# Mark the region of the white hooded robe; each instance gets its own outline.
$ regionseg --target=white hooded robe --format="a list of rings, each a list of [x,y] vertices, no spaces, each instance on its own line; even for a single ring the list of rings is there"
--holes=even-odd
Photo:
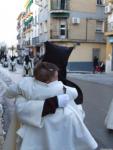
[[[18,93],[23,96],[28,100],[26,101],[19,101],[19,99],[16,103],[16,110],[18,117],[22,123],[23,124],[17,132],[17,133],[22,139],[22,143],[20,149],[21,150],[90,150],[95,149],[97,148],[97,144],[96,142],[85,125],[80,115],[80,111],[74,101],[78,95],[76,89],[66,86],[66,92],[69,96],[70,97],[70,101],[66,108],[58,108],[55,113],[56,114],[49,115],[42,118],[41,116],[43,107],[39,107],[44,104],[44,100],[51,97],[56,96],[60,94],[63,94],[63,83],[59,81],[55,81],[48,84],[38,81],[37,81],[33,78],[24,78],[19,84],[16,88],[11,91],[11,89],[6,93],[15,97],[17,93]]]

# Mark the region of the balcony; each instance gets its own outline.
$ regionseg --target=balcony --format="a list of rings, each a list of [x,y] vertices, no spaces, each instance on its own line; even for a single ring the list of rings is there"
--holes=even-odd
[[[62,31],[52,30],[50,32],[50,39],[64,40],[68,39],[68,30],[67,29]]]
[[[35,37],[33,38],[32,39],[32,45],[35,46],[38,44],[39,44],[39,37]]]
[[[29,24],[23,28],[23,33],[31,32],[32,30],[32,26],[33,25]]]
[[[67,0],[51,0],[51,9],[50,14],[51,12],[52,17],[67,17],[65,18],[69,17],[69,1]]]
[[[33,16],[31,16],[26,20],[24,22],[25,27],[26,26],[33,21]]]

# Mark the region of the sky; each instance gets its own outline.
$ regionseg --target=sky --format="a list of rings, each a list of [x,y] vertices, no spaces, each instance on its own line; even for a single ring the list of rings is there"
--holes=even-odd
[[[15,45],[17,42],[17,38],[16,40],[17,34],[17,28],[16,30],[17,24],[17,18],[19,14],[23,9],[23,6],[25,2],[25,0],[0,0],[0,43],[3,42],[5,42],[8,46]]]

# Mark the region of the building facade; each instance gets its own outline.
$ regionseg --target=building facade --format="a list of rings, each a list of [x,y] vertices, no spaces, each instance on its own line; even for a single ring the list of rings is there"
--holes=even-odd
[[[106,0],[105,12],[106,16],[106,28],[105,33],[107,41],[106,48],[106,72],[110,72],[113,71],[113,0]]]
[[[24,11],[20,13],[17,20],[18,20],[17,25],[17,29],[18,33],[17,37],[18,43],[18,47],[17,45],[18,50],[25,50],[22,52],[27,53],[33,53],[34,56],[36,52],[36,47],[39,42],[38,39],[38,34],[39,36],[38,31],[39,31],[38,26],[38,12],[39,7],[36,3],[36,1],[30,0],[26,0],[24,6]]]
[[[104,25],[104,8],[103,1],[101,0],[89,0],[91,1],[83,0],[38,0],[37,4],[40,6],[39,13],[38,21],[39,25],[39,43],[42,43],[48,40],[60,45],[71,46],[76,45],[70,57],[68,65],[68,69],[72,71],[92,71],[93,63],[93,58],[95,55],[98,56],[100,61],[102,60],[105,61],[105,46]]]

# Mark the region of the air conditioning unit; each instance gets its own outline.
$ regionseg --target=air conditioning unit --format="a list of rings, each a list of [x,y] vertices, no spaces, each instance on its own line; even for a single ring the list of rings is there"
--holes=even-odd
[[[105,9],[105,14],[110,13],[112,8],[110,7],[112,6],[106,6]]]
[[[72,24],[80,24],[80,18],[78,18],[72,17]]]

